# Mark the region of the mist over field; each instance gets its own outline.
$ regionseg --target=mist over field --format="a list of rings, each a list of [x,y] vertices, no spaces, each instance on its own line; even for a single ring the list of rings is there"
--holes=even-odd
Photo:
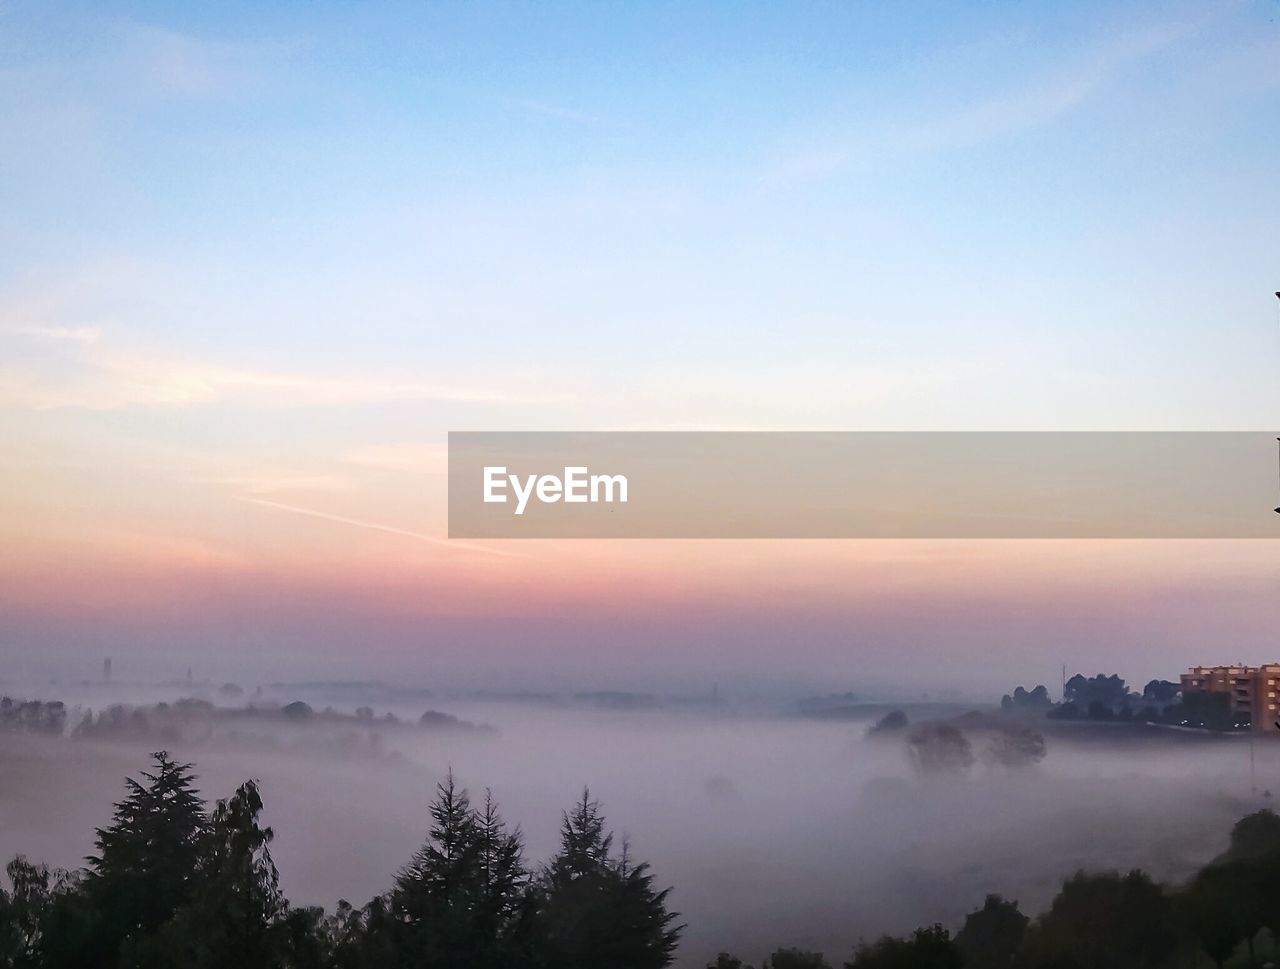
[[[94,828],[108,822],[127,773],[136,776],[159,746],[195,763],[205,798],[227,797],[245,778],[259,778],[283,889],[294,903],[332,906],[342,897],[359,906],[386,889],[426,836],[428,803],[448,770],[477,798],[491,788],[507,820],[522,827],[531,861],[549,860],[558,844],[560,816],[588,784],[613,829],[654,872],[686,924],[676,964],[698,968],[724,948],[756,961],[780,945],[803,946],[843,959],[858,940],[938,921],[953,927],[991,891],[1016,899],[1029,914],[1042,910],[1072,871],[1142,867],[1163,881],[1181,879],[1222,851],[1232,822],[1266,802],[1260,792],[1270,784],[1280,794],[1280,745],[1259,742],[1255,749],[1259,796],[1250,797],[1249,739],[1240,736],[1210,737],[1139,725],[1123,729],[1085,723],[1046,728],[1047,756],[1033,768],[1010,770],[979,762],[966,777],[924,779],[911,769],[902,735],[867,737],[875,707],[862,719],[805,719],[782,708],[731,701],[686,703],[613,695],[506,699],[434,696],[355,685],[336,689],[275,687],[255,703],[303,697],[317,713],[300,724],[265,716],[215,720],[169,735],[69,737],[0,732],[0,852],[73,868],[92,850]],[[101,710],[115,700],[150,704],[184,695],[175,687],[67,689],[69,734],[85,708]],[[999,714],[959,722],[979,753]],[[907,705],[911,719],[963,711]],[[373,710],[352,716],[365,699]],[[417,724],[426,709],[441,715]]]

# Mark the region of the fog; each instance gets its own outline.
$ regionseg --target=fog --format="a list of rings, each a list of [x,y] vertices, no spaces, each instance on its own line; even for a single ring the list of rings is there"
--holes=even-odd
[[[260,778],[284,889],[294,903],[332,906],[341,897],[360,905],[385,888],[424,838],[433,789],[449,769],[476,796],[491,788],[508,820],[523,827],[529,860],[541,862],[556,850],[560,813],[589,785],[617,835],[629,837],[636,858],[649,861],[686,928],[678,965],[700,967],[723,948],[755,961],[779,945],[805,946],[843,958],[858,939],[939,921],[952,927],[990,891],[1017,898],[1028,913],[1045,908],[1062,878],[1079,869],[1144,867],[1160,879],[1178,880],[1222,850],[1231,822],[1264,801],[1250,795],[1249,740],[1242,737],[1206,737],[1153,728],[1045,724],[1048,754],[1037,767],[1013,771],[978,764],[965,778],[923,780],[913,773],[901,735],[867,738],[868,720],[811,720],[748,704],[633,703],[638,709],[602,709],[597,699],[437,697],[351,686],[330,693],[334,709],[350,715],[365,692],[379,718],[390,709],[405,722],[316,719],[296,726],[268,718],[178,737],[75,738],[0,732],[0,856],[22,853],[57,866],[77,866],[92,847],[94,826],[106,824],[125,777],[146,768],[148,751],[162,745],[196,764],[205,797],[226,797],[244,778]],[[67,704],[100,708],[113,700],[140,703],[181,696],[181,687],[62,689]],[[1280,745],[1258,741],[1255,752],[1258,789],[1280,788]],[[268,688],[255,703],[303,697],[319,711],[326,703],[323,688]],[[431,708],[477,726],[418,727],[417,718]],[[963,728],[980,749],[982,726]],[[940,711],[904,707],[913,720]]]

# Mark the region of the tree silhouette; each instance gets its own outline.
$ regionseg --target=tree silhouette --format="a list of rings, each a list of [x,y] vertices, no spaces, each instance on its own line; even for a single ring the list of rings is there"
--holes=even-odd
[[[969,965],[992,969],[1012,966],[1025,934],[1029,920],[1018,908],[1017,902],[1008,900],[997,894],[988,894],[983,907],[969,914],[955,940]]]
[[[284,923],[288,906],[279,888],[279,875],[268,850],[274,832],[258,823],[263,805],[256,781],[247,781],[230,799],[218,801],[204,836],[193,899],[150,938],[129,941],[122,953],[126,962],[148,967],[180,969],[217,969],[226,965],[243,969],[271,969],[284,961],[289,939]]]
[[[706,969],[752,969],[752,967],[746,964],[739,958],[726,952],[720,952],[715,961],[707,964]]]
[[[145,938],[192,901],[207,823],[201,798],[195,789],[191,765],[176,763],[165,750],[153,754],[155,772],[142,772],[145,783],[127,777],[127,796],[116,804],[111,825],[97,830],[96,855],[90,857],[86,890],[99,917],[95,945],[103,962],[110,962],[127,940]]]
[[[562,818],[561,849],[544,873],[539,911],[539,946],[542,958],[551,965],[565,969],[658,969],[670,965],[683,926],[672,926],[677,916],[666,909],[667,889],[656,891],[647,864],[633,864],[626,845],[619,860],[612,857],[613,835],[605,830],[605,822],[599,805],[585,788],[581,800]]]
[[[1049,909],[1031,928],[1018,963],[1030,967],[1078,967],[1082,969],[1154,969],[1163,965],[1175,947],[1177,937],[1171,903],[1163,891],[1145,872],[1133,871],[1124,876],[1114,872],[1091,874],[1080,872],[1066,881]]]
[[[1273,854],[1280,854],[1280,816],[1270,809],[1263,809],[1245,816],[1235,823],[1230,834],[1228,850],[1216,861],[1232,861],[1257,860]]]
[[[965,959],[958,945],[941,925],[936,924],[930,927],[918,929],[908,938],[883,937],[873,944],[859,946],[851,960],[845,963],[845,969],[963,969]]]
[[[767,958],[763,964],[762,969],[830,969],[830,965],[825,959],[822,953],[809,951],[793,948],[780,948]]]
[[[958,728],[948,723],[934,722],[918,726],[907,738],[908,753],[913,766],[921,776],[960,776],[968,772],[974,761],[971,744]]]

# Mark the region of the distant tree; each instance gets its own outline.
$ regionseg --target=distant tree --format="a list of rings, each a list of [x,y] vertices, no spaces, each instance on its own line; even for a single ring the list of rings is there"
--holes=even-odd
[[[1142,700],[1158,704],[1167,704],[1176,700],[1181,691],[1181,684],[1165,680],[1153,679],[1146,684],[1142,692]]]
[[[1046,745],[1043,735],[1028,728],[1002,730],[993,737],[986,748],[985,755],[988,762],[1010,769],[1019,769],[1033,766],[1043,760],[1046,754]]]
[[[909,938],[883,937],[875,943],[861,945],[855,951],[850,961],[845,962],[845,969],[964,969],[965,958],[956,942],[951,939],[948,931],[937,924],[930,927],[917,929]]]
[[[617,860],[612,855],[613,834],[607,832],[599,805],[585,789],[581,800],[563,816],[560,851],[547,868],[541,884],[541,902],[538,913],[538,942],[544,962],[568,969],[658,969],[670,965],[683,926],[674,926],[676,915],[665,908],[669,889],[655,890],[647,864],[633,864],[626,844]]]
[[[1115,710],[1108,704],[1100,700],[1095,699],[1089,702],[1087,709],[1087,717],[1089,720],[1102,721],[1107,721],[1115,719],[1116,715]]]
[[[1133,871],[1125,875],[1112,872],[1097,874],[1078,873],[1065,882],[1048,911],[1036,921],[1027,935],[1017,963],[1029,969],[1075,967],[1082,969],[1156,969],[1165,965],[1176,944],[1177,935],[1172,906],[1164,891],[1145,872]]]
[[[869,735],[879,735],[893,733],[906,729],[909,724],[908,716],[904,711],[895,709],[886,714],[875,723],[868,731]]]
[[[1180,703],[1166,708],[1166,715],[1175,722],[1186,721],[1187,725],[1219,731],[1230,731],[1235,724],[1235,717],[1231,705],[1231,695],[1224,692],[1194,692],[1184,695]]]
[[[956,727],[948,723],[932,722],[917,727],[907,738],[908,753],[913,766],[921,776],[957,776],[965,774],[973,764],[974,758],[970,742]]]
[[[115,954],[129,939],[140,939],[155,931],[193,900],[207,826],[201,799],[194,786],[191,764],[176,763],[165,750],[154,754],[155,772],[142,772],[145,783],[126,778],[127,796],[116,804],[112,824],[97,831],[96,854],[89,858],[89,875],[85,887],[98,918],[99,935],[94,945],[102,962],[114,961]]]
[[[1091,678],[1087,678],[1080,674],[1076,674],[1064,685],[1064,701],[1075,702],[1077,706],[1089,709],[1094,703],[1104,707],[1114,713],[1129,704],[1129,692],[1125,681],[1117,675],[1109,675],[1098,674]],[[1102,719],[1102,717],[1095,717],[1091,715],[1091,719]]]
[[[1013,966],[1016,955],[1025,935],[1029,920],[1019,909],[1016,901],[1007,900],[996,894],[988,894],[982,908],[970,913],[954,939],[965,958],[966,965],[991,969]]]
[[[1074,720],[1079,719],[1080,713],[1078,704],[1073,701],[1066,701],[1056,706],[1045,715],[1051,719]]]
[[[1029,691],[1020,685],[1015,688],[1012,695],[1007,694],[1002,697],[1001,704],[1002,709],[1007,712],[1042,713],[1048,710],[1053,705],[1045,685],[1038,685]]]
[[[728,953],[720,952],[715,961],[707,964],[706,969],[751,969],[753,968],[737,957]]]
[[[1280,815],[1270,809],[1263,809],[1245,816],[1235,823],[1230,834],[1228,850],[1217,860],[1218,862],[1256,860],[1280,853]]]
[[[832,969],[821,953],[791,948],[777,950],[763,962],[762,969]]]
[[[284,706],[281,710],[281,714],[286,718],[291,720],[302,721],[311,719],[314,715],[314,711],[310,705],[302,701],[294,701]]]

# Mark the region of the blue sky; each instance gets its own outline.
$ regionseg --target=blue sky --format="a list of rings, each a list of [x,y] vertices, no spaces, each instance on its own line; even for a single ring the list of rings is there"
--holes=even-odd
[[[994,392],[1000,402],[972,407],[976,427],[1028,408],[1036,420],[1097,425],[1096,393],[1124,426],[1258,426],[1280,403],[1266,355],[1280,346],[1267,291],[1274,289],[1279,5],[1270,3],[1131,6],[1110,4],[448,5],[7,5],[3,14],[3,239],[10,254],[0,280],[11,302],[55,301],[33,325],[97,326],[106,340],[216,359],[387,372],[403,361],[450,373],[518,363],[544,385],[574,385],[589,374],[736,370],[735,396],[801,393],[805,368],[848,363],[853,380],[917,369],[965,394]],[[781,408],[782,423],[869,424],[828,390],[808,414]],[[690,420],[729,421],[693,399]]]
[[[75,558],[84,583],[117,560],[267,568],[281,548],[334,556],[246,517],[245,494],[413,532],[442,530],[440,489],[413,476],[396,483],[360,475],[435,467],[448,429],[748,428],[915,429],[1265,429],[1280,422],[1280,233],[1280,2],[1227,3],[387,4],[3,4],[0,16],[0,429],[9,443],[1,531],[14,575]]]

